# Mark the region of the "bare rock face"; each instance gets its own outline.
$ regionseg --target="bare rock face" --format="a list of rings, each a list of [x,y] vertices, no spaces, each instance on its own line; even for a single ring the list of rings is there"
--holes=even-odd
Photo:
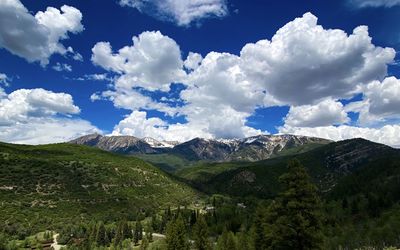
[[[131,136],[104,136],[97,134],[92,134],[75,139],[71,143],[93,146],[108,151],[127,154],[149,154],[168,153],[180,156],[189,160],[201,160],[222,162],[227,161],[256,161],[266,159],[284,150],[289,149],[308,144],[326,144],[332,141],[312,137],[289,135],[261,135],[240,139],[220,139],[220,140],[196,138],[183,143],[174,142],[160,141],[147,137],[142,139]]]

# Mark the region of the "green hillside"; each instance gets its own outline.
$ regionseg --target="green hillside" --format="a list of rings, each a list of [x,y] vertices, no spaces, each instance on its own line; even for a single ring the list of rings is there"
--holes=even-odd
[[[338,189],[347,182],[354,181],[352,189],[358,189],[358,182],[363,183],[367,186],[371,183],[359,180],[355,181],[356,177],[361,174],[367,176],[374,177],[381,176],[390,170],[387,169],[400,169],[400,151],[392,148],[360,139],[356,139],[325,145],[304,153],[283,156],[257,162],[225,163],[211,163],[178,171],[178,175],[196,187],[208,193],[217,193],[226,194],[234,196],[254,196],[258,198],[273,198],[281,188],[277,178],[286,171],[286,165],[288,161],[294,157],[300,160],[308,170],[310,174],[322,193],[330,193]],[[380,169],[380,174],[375,173]],[[356,175],[349,175],[354,172]]]
[[[199,194],[189,187],[142,160],[132,157],[118,155],[85,146],[66,144],[60,144],[37,146],[16,145],[0,143],[0,228],[19,230],[23,228],[27,234],[48,228],[61,227],[63,223],[72,219],[83,221],[94,220],[113,221],[123,218],[133,220],[137,214],[172,206],[190,204],[199,198]]]
[[[178,170],[183,169],[195,166],[199,163],[195,161],[190,161],[180,156],[172,154],[162,153],[164,154],[135,154],[134,156],[144,160],[144,161],[148,162],[157,167],[167,172],[168,172],[172,173],[177,171]]]
[[[135,154],[134,156],[144,160],[161,169],[167,172],[176,174],[180,176],[186,173],[192,173],[192,171],[197,172],[203,172],[201,171],[210,172],[219,171],[221,168],[225,170],[227,168],[225,166],[241,166],[246,165],[246,162],[242,162],[238,163],[234,162],[227,162],[219,164],[217,163],[204,160],[187,160],[191,157],[185,157],[181,155],[177,154],[169,153],[165,153],[161,154]],[[274,152],[270,157],[271,158],[286,156],[291,156],[310,151],[325,145],[327,144],[309,143],[307,144],[288,148],[278,152]],[[249,153],[245,150],[241,150],[240,154],[245,155]],[[212,165],[212,168],[208,167],[208,166]],[[206,178],[209,176],[203,176]],[[189,179],[193,179],[190,176]],[[190,168],[190,170],[186,169]]]

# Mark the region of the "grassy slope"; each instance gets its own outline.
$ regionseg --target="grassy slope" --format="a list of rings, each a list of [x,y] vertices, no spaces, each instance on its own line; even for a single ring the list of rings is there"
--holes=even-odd
[[[169,205],[188,204],[198,198],[198,193],[186,185],[177,181],[151,165],[137,158],[118,155],[106,152],[90,147],[67,144],[60,144],[37,146],[16,145],[0,143],[0,210],[0,221],[10,224],[14,223],[25,224],[36,229],[44,229],[48,224],[61,223],[72,218],[79,220],[94,219],[106,221],[131,216],[141,209],[158,209]]]

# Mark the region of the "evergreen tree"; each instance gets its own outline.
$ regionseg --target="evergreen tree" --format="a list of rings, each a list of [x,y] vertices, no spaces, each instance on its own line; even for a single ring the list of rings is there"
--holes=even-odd
[[[229,233],[225,228],[221,236],[218,238],[216,250],[236,250],[237,248],[234,234],[233,233],[229,231]]]
[[[265,210],[263,207],[259,206],[256,211],[252,230],[253,236],[253,244],[254,248],[258,250],[262,250],[267,249],[266,240],[266,231],[265,226],[266,228],[265,221]]]
[[[266,239],[269,249],[294,249],[298,250],[315,249],[321,249],[322,241],[320,214],[319,212],[320,204],[316,186],[311,182],[310,178],[305,169],[297,159],[288,163],[288,172],[279,178],[285,190],[280,194],[278,199],[270,205],[267,215]]]
[[[132,230],[129,224],[124,220],[123,222],[122,220],[121,226],[122,240],[123,240],[127,239],[132,238]]]
[[[239,232],[237,235],[237,249],[242,250],[242,249],[251,250],[252,248],[251,243],[250,243],[248,235],[244,232]]]
[[[134,235],[134,241],[135,245],[137,245],[139,241],[144,237],[142,237],[143,235],[143,229],[141,224],[140,221],[136,221]]]
[[[208,227],[206,222],[203,216],[200,216],[197,220],[196,224],[194,225],[193,232],[193,237],[194,241],[195,249],[200,250],[206,250],[211,249],[211,247],[208,238]]]
[[[90,230],[89,239],[89,243],[92,244],[96,242],[97,230],[97,224],[92,222],[90,226],[89,232]]]
[[[109,242],[105,227],[103,223],[104,222],[100,222],[98,228],[96,236],[96,241],[97,245],[101,246],[105,246],[108,245]]]
[[[153,240],[153,235],[152,237],[153,232],[153,228],[151,226],[147,226],[146,228],[146,232],[145,237],[146,238],[148,242],[152,242]]]
[[[118,225],[117,230],[116,228],[115,236],[113,242],[114,246],[116,246],[116,247],[121,245],[123,240],[123,228],[122,230],[123,226],[121,221]]]
[[[184,221],[181,216],[178,216],[177,219],[168,223],[166,231],[166,236],[167,250],[185,250],[189,249],[189,248]]]
[[[193,210],[191,213],[189,221],[189,223],[191,227],[196,224],[197,218],[196,213],[197,212]]]
[[[142,241],[139,249],[142,250],[147,250],[149,246],[149,242],[147,238],[144,238]]]

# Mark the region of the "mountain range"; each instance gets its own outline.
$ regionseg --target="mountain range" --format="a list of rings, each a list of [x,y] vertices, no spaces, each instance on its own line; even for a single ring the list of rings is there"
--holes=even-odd
[[[198,161],[202,160],[219,162],[234,161],[255,161],[267,159],[280,154],[288,150],[299,147],[306,148],[312,148],[330,143],[331,141],[319,138],[293,135],[261,135],[240,139],[211,139],[195,138],[189,141],[183,143],[166,141],[158,141],[152,138],[139,138],[131,136],[105,136],[98,134],[90,134],[71,141],[69,143],[96,147],[111,152],[127,154],[168,154],[181,157],[190,161]]]

